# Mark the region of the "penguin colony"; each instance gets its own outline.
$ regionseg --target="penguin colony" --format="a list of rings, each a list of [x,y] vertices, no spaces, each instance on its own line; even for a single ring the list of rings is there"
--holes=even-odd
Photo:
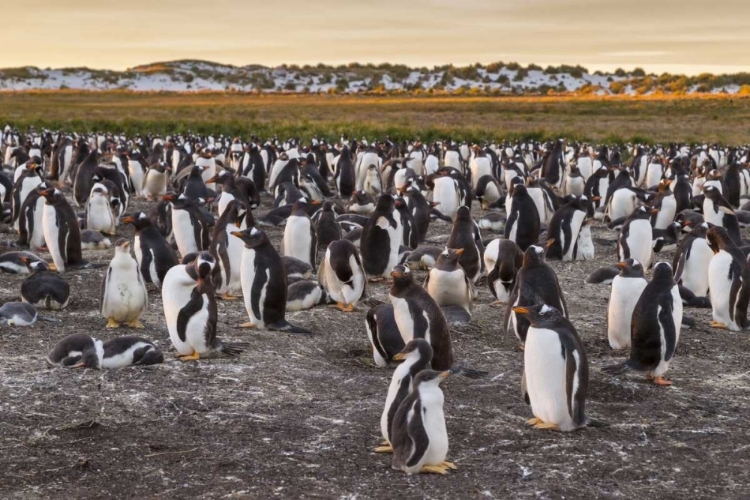
[[[449,444],[441,385],[451,374],[477,379],[487,373],[470,369],[451,343],[451,325],[469,323],[480,289],[494,296],[500,332],[513,331],[523,352],[522,397],[530,407],[530,427],[568,431],[605,424],[588,417],[585,407],[590,379],[637,370],[659,387],[673,384],[666,376],[684,326],[695,324],[683,311],[689,307],[712,308],[711,327],[739,331],[746,328],[750,286],[749,248],[739,230],[750,223],[748,150],[707,146],[632,147],[625,162],[621,149],[564,142],[467,145],[449,140],[430,144],[343,138],[336,144],[313,138],[311,142],[188,136],[132,138],[106,134],[79,135],[48,131],[22,133],[8,126],[2,133],[4,166],[0,179],[4,221],[18,237],[13,249],[0,256],[1,271],[29,275],[21,287],[21,300],[0,306],[2,324],[17,327],[56,319],[39,315],[36,309],[64,309],[76,296],[64,276],[96,265],[85,260],[84,250],[109,248],[125,223],[134,226],[134,239],[116,239],[101,285],[102,327],[143,329],[141,318],[149,306],[149,291],[162,294],[163,316],[176,357],[185,363],[211,355],[240,356],[248,343],[223,341],[217,327],[217,300],[242,300],[248,317],[240,327],[303,335],[317,334],[287,321],[286,312],[329,306],[345,314],[367,307],[364,329],[378,368],[399,362],[392,375],[380,421],[383,442],[374,451],[392,454],[392,468],[406,472],[445,474],[458,468],[448,460]],[[611,286],[605,329],[611,349],[623,350],[624,361],[591,375],[585,347],[571,321],[564,290],[581,283],[560,283],[548,261],[593,260],[592,224],[611,228],[616,260],[588,276],[586,283]],[[156,341],[126,334],[105,342],[80,332],[59,340],[46,359],[52,366],[99,369],[163,363],[165,358]],[[430,224],[444,224],[450,235],[441,243],[426,239]],[[371,295],[374,284],[388,280],[388,301],[380,302]],[[274,245],[262,227],[285,226],[280,247]],[[128,210],[132,199],[148,200],[149,212]],[[475,199],[485,214],[476,222],[470,213]],[[272,210],[260,213],[261,198],[271,199]],[[664,262],[659,253],[675,250],[673,261]],[[428,271],[424,283],[418,282],[415,271]],[[502,236],[483,240],[483,229]]]

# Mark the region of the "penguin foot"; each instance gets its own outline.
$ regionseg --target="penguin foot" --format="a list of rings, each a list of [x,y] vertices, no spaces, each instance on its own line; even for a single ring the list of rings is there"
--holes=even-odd
[[[531,426],[535,426],[541,423],[543,423],[543,421],[538,418],[534,417],[535,418],[530,419],[525,422],[526,425]]]
[[[649,376],[649,380],[652,380],[655,385],[662,386],[669,386],[673,385],[673,382],[660,376],[657,377]]]
[[[371,283],[377,283],[381,282],[385,280],[385,278],[381,277],[377,278],[370,278],[367,280]]]
[[[525,345],[521,344],[520,343],[519,348],[523,353],[525,350]]]
[[[355,311],[355,308],[353,304],[349,304],[347,305],[340,302],[330,307],[334,307],[338,309],[343,312],[351,312]]]
[[[546,430],[548,429],[551,430],[559,430],[559,426],[557,424],[541,422],[533,426],[537,429]]]
[[[375,448],[374,452],[377,453],[393,453],[393,449],[391,445],[383,445],[385,446],[380,446],[376,448]]]
[[[107,323],[106,328],[111,329],[115,329],[120,327],[119,323],[114,320],[113,318],[108,318],[108,322]]]
[[[458,468],[456,465],[451,462],[447,461],[443,461],[441,465],[446,468],[449,469],[453,470],[457,470]]]
[[[58,270],[55,264],[54,263],[50,263],[48,266],[50,271],[56,271]]]
[[[220,296],[221,299],[227,301],[232,301],[239,300],[239,297],[237,297],[232,295],[227,292],[226,292]]]
[[[711,320],[713,321],[710,321],[709,325],[714,328],[729,330],[729,328],[726,324]]]
[[[443,475],[447,474],[447,467],[440,465],[426,465],[421,468],[419,472],[423,474],[426,473],[440,474]]]
[[[490,304],[491,307],[497,307],[506,305],[505,301],[497,300]]]
[[[195,350],[192,354],[188,355],[182,355],[178,357],[179,360],[185,362],[185,361],[189,361],[198,360],[200,357],[199,353]]]
[[[248,329],[255,328],[256,325],[252,322],[246,322],[239,325],[240,328],[246,328]]]
[[[132,328],[140,329],[144,329],[146,327],[137,319],[128,322],[128,326]]]

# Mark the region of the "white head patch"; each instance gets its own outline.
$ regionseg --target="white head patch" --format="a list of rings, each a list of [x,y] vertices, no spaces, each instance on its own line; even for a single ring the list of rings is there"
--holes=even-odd
[[[139,216],[140,221],[141,220],[149,218],[148,217],[145,213],[141,212]]]
[[[544,249],[541,247],[534,245],[533,246],[537,254],[541,254],[544,253]]]
[[[540,315],[544,315],[552,311],[552,308],[545,304],[544,304],[540,310]]]
[[[410,274],[411,272],[410,268],[404,266],[404,274]]]
[[[185,200],[188,198],[183,194],[179,194],[181,195],[177,198],[181,200]]]
[[[708,229],[709,228],[708,223],[704,222],[701,225],[701,227]]]
[[[251,230],[251,236],[254,236],[260,233],[260,231],[256,228],[254,226]]]

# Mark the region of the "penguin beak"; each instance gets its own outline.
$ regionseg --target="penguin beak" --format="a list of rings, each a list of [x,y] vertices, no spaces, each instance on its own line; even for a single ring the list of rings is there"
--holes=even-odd
[[[320,200],[314,200],[310,201],[310,204],[315,205],[321,205],[322,203],[322,201]]]
[[[84,362],[82,361],[79,362],[73,365],[71,365],[71,368],[84,368],[85,366]]]
[[[43,196],[48,196],[52,194],[53,194],[54,190],[50,188],[49,188],[40,192],[40,195]]]
[[[232,235],[239,238],[242,238],[243,234],[243,232],[239,231],[234,231],[230,233]]]
[[[546,242],[545,247],[547,249],[548,249],[555,244],[555,239],[550,239]]]
[[[28,262],[28,260],[25,256],[21,255],[20,257],[19,255],[19,259],[25,264],[29,263]]]
[[[218,175],[214,175],[213,177],[209,178],[206,182],[206,184],[211,183],[215,183],[218,179]]]
[[[399,278],[403,276],[404,275],[400,272],[394,271],[391,274],[391,276],[395,278]]]
[[[450,371],[444,371],[440,373],[440,377],[443,379],[444,379],[450,376]]]
[[[517,306],[512,308],[513,312],[517,313],[518,314],[527,314],[529,313],[529,309],[525,307]]]
[[[627,263],[625,262],[618,262],[617,264],[616,262],[616,267],[620,269],[624,269],[627,265]]]
[[[456,254],[460,256],[461,255],[464,253],[464,249],[463,248],[459,248],[459,249],[454,250]]]
[[[401,361],[405,359],[406,355],[402,352],[399,352],[393,356],[393,360],[397,361]]]
[[[131,216],[125,216],[127,217],[123,217],[122,222],[125,223],[131,223],[135,222],[135,218]]]
[[[649,212],[652,214],[658,214],[660,210],[658,209],[653,209]]]

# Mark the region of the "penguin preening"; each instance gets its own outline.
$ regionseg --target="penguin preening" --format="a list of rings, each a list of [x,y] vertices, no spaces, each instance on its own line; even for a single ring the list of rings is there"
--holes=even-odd
[[[380,304],[373,307],[367,312],[365,323],[366,329],[372,348],[374,362],[379,367],[386,367],[404,347],[405,343],[399,329],[395,319],[394,306],[391,304]]]
[[[496,300],[495,304],[502,304],[507,303],[514,288],[516,281],[517,272],[522,267],[523,263],[524,254],[514,242],[509,240],[499,240],[492,240],[497,242],[497,252],[494,264],[491,269],[488,267],[487,283],[490,290]],[[496,246],[490,243],[485,253],[485,264],[487,261],[487,256],[490,251],[490,246]]]
[[[447,242],[448,248],[464,250],[459,255],[459,261],[466,274],[473,283],[477,282],[483,270],[483,263],[482,256],[484,249],[482,243],[480,231],[477,225],[471,217],[469,207],[461,206],[457,211],[450,236]]]
[[[97,369],[101,368],[104,353],[103,344],[101,340],[93,338],[86,334],[73,334],[58,341],[54,348],[47,357],[47,362],[51,365],[58,365],[71,368],[88,368]]]
[[[360,251],[365,271],[371,280],[381,280],[387,277],[398,262],[399,251],[402,235],[398,229],[398,225],[394,217],[395,205],[394,199],[391,195],[385,194],[378,199],[376,209],[369,217],[362,230],[362,235],[360,241]]]
[[[145,328],[139,319],[148,306],[148,296],[141,272],[136,261],[130,254],[130,242],[125,239],[119,239],[115,245],[115,254],[111,261],[102,283],[102,289],[100,305],[100,312],[107,320],[107,328],[118,328],[120,324],[125,323],[134,328]]]
[[[335,302],[338,309],[345,312],[353,312],[357,302],[365,292],[367,278],[359,252],[353,243],[346,240],[339,240],[331,242],[327,249],[318,273],[319,284]]]
[[[23,301],[31,304],[37,307],[42,307],[46,309],[64,309],[68,304],[70,296],[70,286],[60,275],[49,271],[49,267],[44,261],[33,261],[21,254],[20,258],[27,266],[31,275],[22,283],[21,290],[21,296]]]

